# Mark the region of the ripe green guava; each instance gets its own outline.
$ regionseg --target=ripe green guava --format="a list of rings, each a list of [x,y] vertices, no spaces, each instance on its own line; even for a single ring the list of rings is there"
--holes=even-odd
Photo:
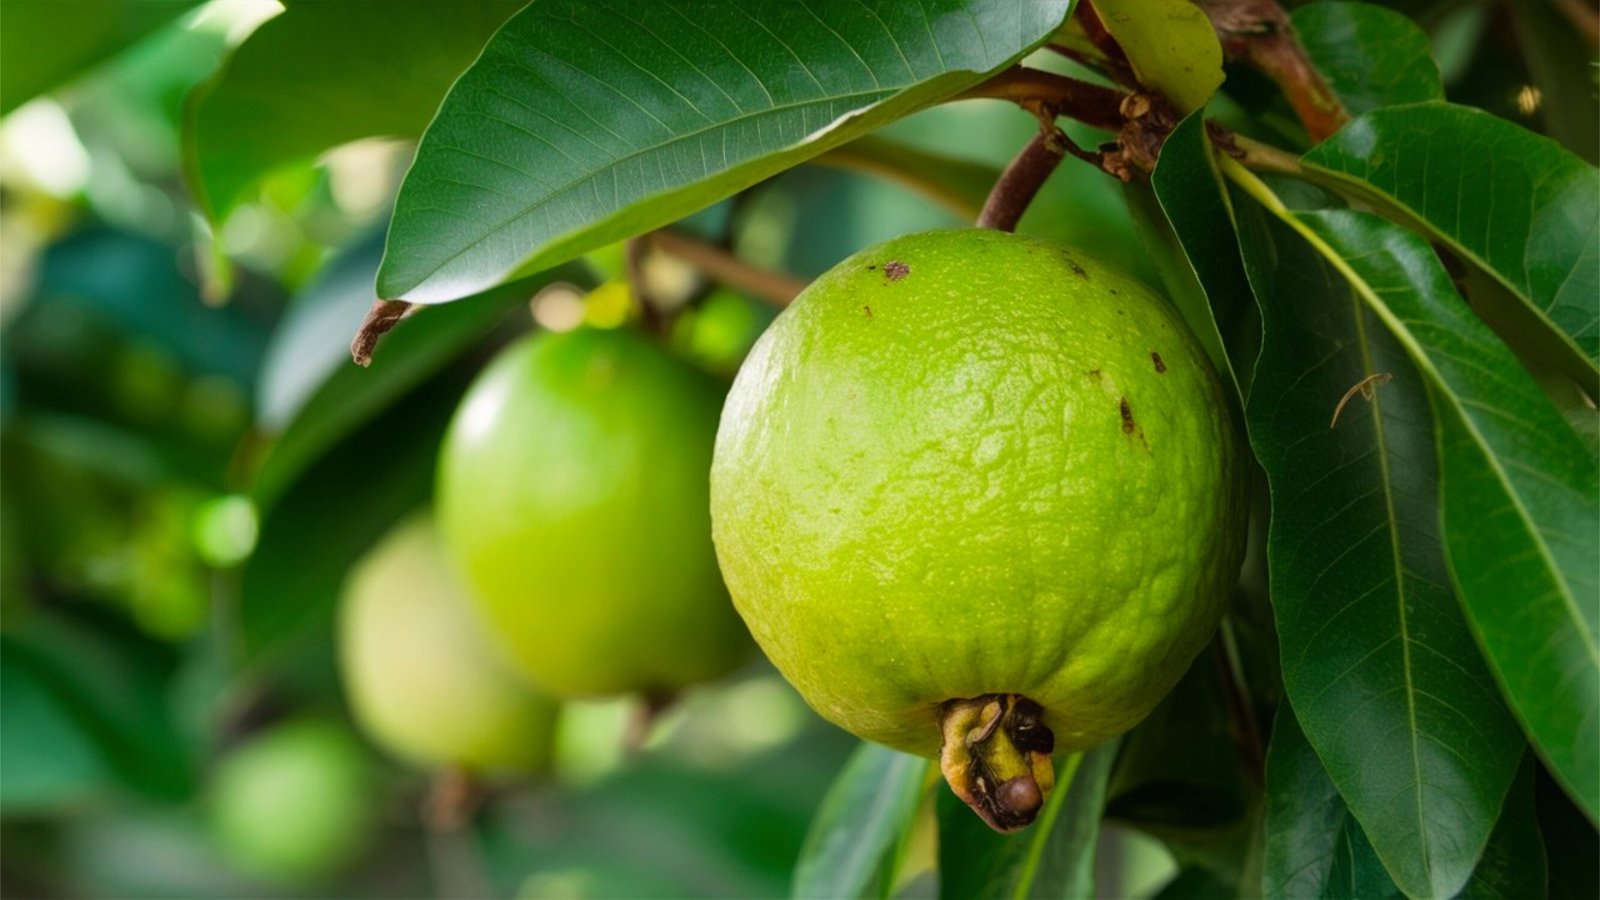
[[[556,697],[576,697],[638,692],[662,694],[727,673],[749,652],[749,639],[720,579],[710,533],[708,483],[713,441],[724,389],[718,382],[634,331],[581,328],[572,332],[540,334],[506,349],[471,386],[447,432],[439,467],[437,521],[451,557],[470,584],[487,629],[535,685]]]
[[[345,587],[340,614],[340,663],[345,688],[356,722],[380,745],[401,757],[425,766],[459,767],[472,772],[536,772],[547,765],[559,704],[536,693],[505,664],[483,633],[469,595],[444,558],[429,517],[418,516],[399,525],[354,568]]]
[[[1134,726],[1167,693],[1212,634],[1237,579],[1245,521],[1242,458],[1219,381],[1192,336],[1165,302],[1140,283],[1084,253],[1005,232],[960,229],[912,235],[863,251],[813,283],[760,339],[735,380],[721,419],[711,480],[715,546],[735,604],[767,656],[820,714],[863,738],[940,760],[950,786],[993,827],[1007,831],[1030,823],[1053,787],[1052,752],[1092,747]]]
[[[330,721],[307,719],[276,725],[222,759],[211,784],[210,807],[212,830],[224,855],[239,871],[278,885],[304,885],[331,876],[352,863],[372,838],[381,801],[368,755],[350,731]]]

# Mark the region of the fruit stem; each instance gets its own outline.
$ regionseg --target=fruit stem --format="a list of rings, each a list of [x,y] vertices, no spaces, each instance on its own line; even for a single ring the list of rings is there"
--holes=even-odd
[[[416,309],[415,305],[404,301],[380,299],[374,302],[366,315],[351,344],[352,359],[358,366],[366,367],[370,365],[375,348],[380,338]]]
[[[992,828],[1004,834],[1030,825],[1044,807],[1055,784],[1051,754],[1054,749],[1054,734],[1042,723],[1043,707],[1019,694],[988,694],[970,698],[948,700],[942,705],[940,717],[941,744],[940,768],[952,790]]]
[[[1200,5],[1211,21],[1227,57],[1255,67],[1275,82],[1293,107],[1313,142],[1319,142],[1340,129],[1350,118],[1339,98],[1313,64],[1296,36],[1289,16],[1276,0],[1204,0]]]
[[[1083,154],[1054,124],[1048,124],[1021,150],[996,181],[976,221],[978,227],[1010,232],[1014,230],[1031,202],[1067,153]],[[1091,159],[1098,165],[1098,157]]]
[[[712,279],[747,293],[774,306],[781,307],[788,305],[805,287],[804,281],[782,273],[774,272],[751,265],[713,243],[670,230],[660,230],[647,235],[640,240],[651,249],[665,253],[688,263]]]

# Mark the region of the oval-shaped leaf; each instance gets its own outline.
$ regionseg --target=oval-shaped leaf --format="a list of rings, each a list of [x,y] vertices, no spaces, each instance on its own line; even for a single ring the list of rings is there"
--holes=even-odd
[[[1372,3],[1347,2],[1325,2],[1299,8],[1291,16],[1293,27],[1309,57],[1353,116],[1384,106],[1444,100],[1445,94],[1438,66],[1433,57],[1429,37],[1407,15]]]
[[[1055,897],[1086,900],[1095,896],[1095,850],[1111,771],[1120,742],[1114,741],[1064,760],[1055,792],[1033,825],[1022,831],[1004,836],[990,829],[948,790],[940,793],[940,896],[950,898],[988,897],[995,898]]]
[[[1305,156],[1307,174],[1393,210],[1496,277],[1553,330],[1590,373],[1581,383],[1593,384],[1593,367],[1600,364],[1600,195],[1600,172],[1552,141],[1505,120],[1474,109],[1444,104],[1418,104],[1377,109],[1360,117]]]
[[[1041,44],[1068,14],[1071,0],[835,0],[753,4],[731,0],[661,0],[626,4],[611,0],[539,0],[508,21],[450,93],[425,136],[398,200],[377,288],[383,297],[426,303],[452,300],[495,284],[514,272],[536,270],[669,222],[922,106],[954,94]]]
[[[893,855],[910,828],[925,791],[932,761],[872,744],[863,744],[847,763],[823,799],[808,832],[794,874],[792,896],[838,900],[874,895],[881,878],[893,865]]]
[[[366,137],[410,138],[421,134],[453,81],[474,59],[490,36],[526,0],[341,0],[337,2],[290,2],[283,13],[262,25],[233,54],[220,75],[194,93],[185,133],[186,170],[191,189],[215,219],[225,215],[246,190],[274,167],[310,158],[340,144]]]
[[[1212,23],[1201,9],[1188,0],[1095,0],[1094,6],[1106,28],[1124,50],[1141,85],[1161,91],[1183,113],[1202,107],[1223,81],[1223,53]]]
[[[1402,346],[1341,271],[1289,226],[1242,195],[1234,203],[1247,272],[1261,308],[1264,341],[1246,411],[1251,441],[1270,481],[1273,503],[1268,552],[1285,690],[1312,745],[1393,879],[1411,896],[1448,896],[1467,881],[1491,832],[1523,746],[1454,598],[1440,536],[1436,454],[1426,383]]]

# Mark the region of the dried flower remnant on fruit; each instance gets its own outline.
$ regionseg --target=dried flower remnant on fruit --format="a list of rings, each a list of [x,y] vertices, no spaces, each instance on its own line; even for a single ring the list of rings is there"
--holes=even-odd
[[[989,694],[971,698],[951,700],[942,705],[940,767],[952,790],[990,826],[1000,832],[1015,831],[1032,823],[1054,788],[1054,774],[1051,759],[1055,744],[1053,732],[1043,723],[1043,707],[1018,694]]]
[[[892,260],[884,265],[884,270],[886,278],[892,282],[897,282],[903,279],[910,274],[910,267],[904,262],[897,260]]]

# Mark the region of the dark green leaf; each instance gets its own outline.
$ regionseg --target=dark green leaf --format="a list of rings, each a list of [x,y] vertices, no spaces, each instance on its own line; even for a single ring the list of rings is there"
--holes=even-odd
[[[1269,897],[1322,898],[1385,898],[1402,896],[1393,883],[1300,728],[1288,703],[1279,707],[1268,754],[1266,797],[1266,850],[1263,892]]]
[[[130,45],[193,7],[197,0],[6,0],[4,12],[5,26],[0,31],[0,113],[6,113],[31,98],[52,89]]]
[[[1252,444],[1269,477],[1273,498],[1269,559],[1286,692],[1313,747],[1395,881],[1412,896],[1451,895],[1464,884],[1481,853],[1516,768],[1522,743],[1481,661],[1455,596],[1440,544],[1436,452],[1425,380],[1381,317],[1338,269],[1289,226],[1240,194],[1235,200],[1245,264],[1264,317],[1263,347],[1247,409]],[[1367,400],[1356,389],[1374,376],[1387,376]],[[1342,401],[1346,404],[1334,428],[1329,425]]]
[[[1511,4],[1508,9],[1516,29],[1524,60],[1538,90],[1539,109],[1547,133],[1592,164],[1600,161],[1600,104],[1596,104],[1596,52],[1590,40],[1565,17],[1556,2],[1524,2]]]
[[[1495,276],[1527,304],[1528,310],[1563,335],[1586,386],[1596,382],[1593,368],[1600,359],[1600,191],[1600,173],[1554,142],[1487,113],[1447,104],[1420,104],[1379,109],[1362,116],[1306,155],[1307,174],[1390,209]]]
[[[269,347],[260,389],[262,421],[267,428],[285,428],[256,474],[254,492],[259,503],[266,508],[319,456],[484,337],[513,309],[529,301],[544,285],[565,280],[586,288],[593,280],[584,266],[575,263],[531,278],[509,283],[445,308],[417,310],[384,337],[383,347],[366,370],[350,362],[348,344],[372,300],[371,279],[378,262],[379,246],[370,242],[335,260],[320,279],[298,298]]]
[[[1600,836],[1595,827],[1564,793],[1559,784],[1541,767],[1537,773],[1535,791],[1538,825],[1546,850],[1549,872],[1549,896],[1554,900],[1589,900],[1600,895],[1600,868],[1594,864],[1600,857]]]
[[[18,650],[11,640],[0,637],[0,811],[8,815],[44,810],[82,799],[103,790],[113,777],[109,765],[89,728],[49,679],[48,673],[39,671],[32,656]]]
[[[1430,41],[1422,29],[1402,13],[1369,3],[1327,2],[1301,7],[1292,14],[1292,24],[1314,65],[1322,73],[1352,116],[1385,106],[1444,100],[1445,95],[1439,69],[1432,56]]]
[[[1188,866],[1181,870],[1178,874],[1162,887],[1161,891],[1155,895],[1156,900],[1235,900],[1242,895],[1236,886],[1228,884],[1209,870],[1200,866]]]
[[[851,898],[871,895],[885,871],[894,867],[894,857],[924,797],[931,761],[872,744],[862,744],[828,790],[812,822],[795,869],[791,892],[794,897]]]
[[[1212,25],[1206,14],[1188,0],[1097,0],[1094,6],[1106,28],[1124,50],[1140,83],[1161,92],[1185,113],[1202,107],[1223,81],[1222,50]]]
[[[1350,212],[1303,214],[1304,224],[1345,264],[1345,276],[1410,353],[1429,391],[1438,422],[1444,534],[1451,572],[1467,614],[1509,701],[1541,755],[1592,816],[1600,809],[1600,610],[1600,575],[1595,566],[1595,548],[1600,545],[1600,471],[1587,448],[1508,350],[1462,302],[1426,241],[1375,216]]]
[[[993,831],[948,789],[939,791],[940,843],[940,896],[952,898],[980,897],[1031,898],[1038,897],[1093,898],[1095,887],[1095,849],[1113,762],[1116,758],[1117,740],[1061,761],[1059,778],[1055,791],[1032,827],[1006,836]]]
[[[421,134],[453,81],[469,65],[492,34],[526,0],[341,0],[337,2],[291,0],[282,14],[264,24],[235,51],[221,75],[195,93],[187,142],[189,184],[206,208],[219,220],[252,184],[277,165],[309,159],[334,146],[364,137],[411,138]]]
[[[1178,264],[1163,267],[1169,293],[1176,299],[1192,331],[1201,338],[1219,371],[1230,372],[1242,398],[1248,391],[1251,371],[1259,348],[1259,317],[1242,264],[1237,240],[1231,228],[1218,227],[1230,214],[1205,131],[1203,110],[1187,117],[1168,138],[1150,183],[1166,225],[1164,229],[1154,216],[1146,217],[1168,252],[1152,254]]]
[[[242,574],[238,617],[245,663],[287,663],[303,652],[308,660],[328,646],[336,603],[350,565],[398,520],[427,501],[431,494],[437,445],[472,372],[470,366],[457,366],[398,399],[281,488],[263,517],[258,543]]]
[[[1541,838],[1535,807],[1535,776],[1538,766],[1532,755],[1525,754],[1517,778],[1508,794],[1498,822],[1477,868],[1459,896],[1484,900],[1514,900],[1547,896],[1548,872],[1545,847]]]
[[[443,302],[481,290],[519,271],[534,271],[671,221],[923,106],[945,98],[1020,57],[1050,34],[1068,14],[1071,0],[929,0],[763,3],[697,0],[618,3],[607,0],[541,0],[510,19],[454,87],[426,133],[400,194],[378,283],[380,295],[420,302]]]

